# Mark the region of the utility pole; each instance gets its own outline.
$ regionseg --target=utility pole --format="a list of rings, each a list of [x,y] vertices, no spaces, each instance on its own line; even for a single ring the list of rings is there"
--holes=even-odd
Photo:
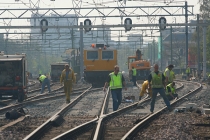
[[[155,60],[156,55],[155,57],[156,51],[156,45],[153,39],[153,43],[154,53],[154,59],[153,63],[155,64],[156,63]]]
[[[160,53],[161,63],[160,68],[161,66],[161,70],[163,70],[163,62],[162,49],[163,49],[162,44],[162,30],[160,28],[160,45],[161,49],[160,47]]]
[[[152,48],[152,44],[150,42],[150,50],[151,60],[151,64],[153,64],[153,56],[152,51],[153,53]]]
[[[8,38],[8,34],[6,34],[5,47],[5,54],[8,55],[7,48]]]
[[[200,78],[200,35],[199,26],[197,26],[197,57],[198,55],[197,60],[197,73]],[[199,14],[197,14],[197,22],[199,25]]]
[[[71,34],[72,45],[72,49],[74,49],[74,31],[72,27]]]
[[[172,40],[173,42],[172,37],[172,25],[170,28],[171,39],[170,37],[171,41],[171,46],[170,44],[171,48],[171,64],[173,64],[172,59],[173,59],[172,50]]]
[[[188,26],[185,26],[186,38],[186,67],[187,69],[188,61]],[[187,1],[185,1],[185,23],[188,23],[188,8]]]
[[[206,26],[203,26],[203,79],[206,79],[206,30],[207,30]],[[205,23],[206,22],[204,18],[203,23]]]
[[[82,25],[83,27],[83,22],[80,22],[80,76],[83,77],[84,66],[83,59],[83,29]]]

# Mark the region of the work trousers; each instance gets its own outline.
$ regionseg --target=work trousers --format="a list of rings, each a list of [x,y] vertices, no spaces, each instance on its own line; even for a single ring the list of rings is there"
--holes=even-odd
[[[172,95],[166,95],[169,101],[170,101],[174,99],[170,96]],[[173,94],[174,98],[178,97],[178,94]]]
[[[134,85],[132,86],[136,86],[136,76],[132,76],[132,80]]]
[[[169,110],[170,108],[170,103],[167,97],[166,96],[164,88],[152,88],[152,95],[151,106],[150,111],[153,112],[154,110],[155,102],[158,92],[160,94],[163,99],[165,103]]]
[[[68,80],[64,81],[64,90],[66,97],[66,101],[70,102],[70,95],[72,91],[72,81],[71,80]]]
[[[121,88],[119,89],[111,89],[112,98],[113,102],[113,111],[116,111],[121,103],[122,99],[122,89]]]
[[[48,87],[48,91],[51,92],[50,85],[50,80],[47,78],[45,78],[42,83],[41,91],[41,95],[44,91],[46,85]]]

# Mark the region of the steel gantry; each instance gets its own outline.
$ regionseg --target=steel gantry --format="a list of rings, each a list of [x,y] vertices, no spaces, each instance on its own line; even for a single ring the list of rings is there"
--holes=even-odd
[[[70,15],[70,14],[74,15],[78,15],[78,18],[108,18],[113,17],[111,18],[122,17],[140,17],[159,16],[157,17],[164,16],[185,16],[184,9],[185,11],[185,5],[177,5],[175,6],[133,6],[113,7],[82,7],[62,8],[29,8],[9,9],[0,9],[0,19],[36,19],[45,17],[46,18],[76,18],[68,15]],[[193,5],[188,5],[187,14],[190,15],[194,15],[193,12]],[[170,12],[172,8],[176,8],[175,12]],[[90,15],[95,12],[99,13],[99,15]],[[31,14],[37,15],[32,17],[28,16],[28,12],[31,16]],[[163,13],[159,13],[159,11],[166,11]],[[121,11],[120,15],[115,12],[118,12]],[[55,16],[48,16],[48,14],[51,14]],[[149,12],[145,11],[150,8]],[[63,14],[58,14],[62,11]],[[181,14],[178,12],[182,12]],[[131,10],[133,11],[128,11]]]

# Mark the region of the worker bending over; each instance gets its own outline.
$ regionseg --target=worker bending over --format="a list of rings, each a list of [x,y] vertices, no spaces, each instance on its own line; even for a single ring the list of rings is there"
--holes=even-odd
[[[166,86],[166,95],[169,100],[172,100],[176,98],[177,96],[178,98],[178,94],[176,94],[175,83],[175,82],[171,83]]]
[[[149,83],[148,80],[145,80],[142,85],[141,92],[140,93],[139,100],[141,100],[141,98],[145,95],[143,94],[148,93],[151,98],[152,96],[152,89],[149,90],[148,87]],[[147,89],[148,91],[149,92],[146,91]]]
[[[46,85],[47,85],[49,93],[51,92],[50,85],[50,81],[47,76],[43,75],[40,76],[36,79],[39,80],[41,84],[41,94],[42,94],[44,90]]]

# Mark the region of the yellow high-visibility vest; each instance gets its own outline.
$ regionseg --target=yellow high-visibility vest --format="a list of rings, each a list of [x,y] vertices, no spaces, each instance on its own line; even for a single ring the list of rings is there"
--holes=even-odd
[[[159,71],[158,75],[154,72],[151,73],[152,77],[152,88],[163,88],[162,77],[162,73],[160,72]]]
[[[41,75],[39,78],[39,79],[42,83],[46,77],[45,75]]]
[[[132,70],[133,74],[132,72],[133,76],[136,76],[137,72],[135,68],[133,69]]]
[[[115,76],[114,72],[113,72],[109,74],[111,78],[111,80],[109,84],[110,88],[111,89],[115,89],[122,88],[122,73],[120,72],[116,75]]]

